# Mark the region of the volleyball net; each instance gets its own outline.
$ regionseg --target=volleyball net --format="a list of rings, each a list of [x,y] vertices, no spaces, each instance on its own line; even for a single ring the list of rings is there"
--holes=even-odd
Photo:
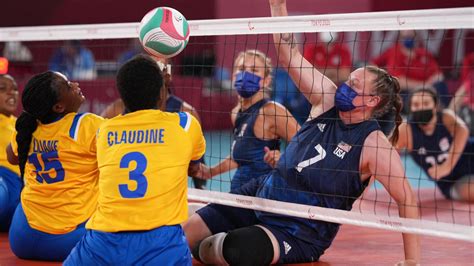
[[[372,64],[400,40],[400,30],[415,30],[418,46],[433,55],[433,59],[426,57],[420,60],[435,60],[442,75],[431,82],[422,82],[426,87],[436,83],[442,104],[447,108],[450,102],[454,110],[461,112],[465,106],[473,105],[473,90],[464,88],[464,93],[456,93],[460,87],[471,86],[473,65],[463,65],[474,47],[474,8],[455,8],[449,9],[341,14],[268,18],[250,18],[190,21],[191,38],[187,47],[181,54],[171,59],[172,86],[171,91],[194,107],[198,112],[208,142],[205,158],[208,165],[213,165],[230,155],[233,138],[230,115],[238,100],[233,88],[233,63],[239,52],[250,49],[260,50],[273,60],[274,73],[271,97],[285,105],[300,122],[309,114],[303,110],[307,104],[289,79],[285,69],[279,66],[272,33],[294,33],[297,45],[306,58],[337,83],[343,82],[348,74],[343,69],[353,70],[358,67]],[[63,67],[71,80],[78,80],[87,100],[80,110],[100,114],[106,106],[119,98],[115,85],[115,74],[120,65],[136,53],[142,52],[138,42],[138,23],[0,28],[0,41],[8,60],[8,73],[15,77],[21,89],[31,75],[56,67]],[[407,155],[402,157],[405,164],[406,174],[420,202],[421,219],[417,220],[399,218],[396,205],[379,184],[373,183],[353,206],[351,212],[242,196],[228,193],[233,172],[222,174],[208,181],[207,190],[189,189],[189,200],[221,204],[343,224],[347,224],[450,238],[474,242],[474,205],[465,203],[446,200],[422,170]],[[70,66],[65,66],[58,51],[66,46],[82,49],[83,59],[68,64],[85,67],[80,71],[76,71]],[[408,65],[399,71],[411,71],[426,77],[430,69],[408,61]],[[472,116],[472,112],[463,117],[467,120]]]

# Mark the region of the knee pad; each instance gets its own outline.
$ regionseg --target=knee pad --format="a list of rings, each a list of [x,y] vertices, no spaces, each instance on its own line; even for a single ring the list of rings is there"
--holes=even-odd
[[[223,256],[226,262],[231,265],[241,266],[253,265],[258,266],[271,264],[274,255],[274,251],[272,243],[268,235],[262,228],[255,226],[251,226],[234,230],[228,233],[223,242]]]
[[[222,265],[228,265],[223,256],[223,243],[227,233],[219,233],[208,237],[203,240],[192,250],[192,254],[194,258],[205,264]]]

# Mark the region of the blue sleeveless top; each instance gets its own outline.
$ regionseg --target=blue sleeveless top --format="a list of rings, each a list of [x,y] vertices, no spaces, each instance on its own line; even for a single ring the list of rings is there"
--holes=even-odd
[[[280,139],[268,140],[262,140],[256,137],[253,129],[260,110],[270,100],[266,99],[262,99],[251,106],[251,107],[244,111],[240,110],[237,115],[234,130],[234,140],[232,144],[231,154],[232,158],[239,166],[231,181],[231,192],[239,188],[244,184],[253,179],[266,174],[272,170],[271,166],[266,163],[263,158],[265,154],[264,147],[266,146],[273,150],[280,148]]]
[[[443,114],[439,111],[437,114],[437,124],[432,135],[426,135],[418,125],[413,123],[409,123],[412,131],[412,139],[413,147],[410,154],[414,160],[425,172],[431,180],[427,170],[435,164],[441,164],[446,160],[453,141],[453,137],[443,123]],[[472,154],[474,150],[474,142],[471,138],[466,145],[463,154],[457,163],[450,175],[447,176],[435,181],[438,187],[447,198],[450,198],[450,190],[456,181],[466,175],[474,173],[474,155]]]
[[[318,117],[305,123],[300,130],[293,138],[279,160],[278,165],[262,182],[257,192],[257,197],[294,203],[344,210],[351,210],[353,203],[363,192],[369,181],[362,183],[359,171],[361,153],[363,145],[368,135],[375,130],[380,130],[378,123],[374,120],[365,121],[357,124],[346,125],[340,120],[337,108],[332,108]],[[339,228],[339,224],[286,216],[264,212],[256,212],[259,220],[266,224],[279,228],[301,240],[310,244],[322,254],[331,244]]]
[[[169,95],[169,96],[166,102],[166,112],[180,112],[183,104],[183,100],[178,97],[174,95]]]

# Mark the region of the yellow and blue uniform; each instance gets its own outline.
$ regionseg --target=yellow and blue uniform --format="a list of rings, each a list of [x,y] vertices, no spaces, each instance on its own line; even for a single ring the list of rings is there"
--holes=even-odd
[[[0,114],[0,188],[0,231],[8,231],[12,217],[20,199],[20,195],[22,187],[22,183],[19,175],[20,175],[19,167],[13,165],[8,162],[6,152],[5,153],[6,148],[10,142],[11,137],[15,131],[15,127],[16,117]]]
[[[99,174],[96,156],[96,132],[103,120],[102,118],[93,114],[83,113],[69,113],[57,121],[47,124],[40,124],[33,134],[24,174],[25,186],[21,194],[21,203],[18,207],[10,231],[10,241],[12,249],[18,257],[54,260],[64,260],[69,252],[85,232],[84,224],[97,207],[98,187],[98,178]],[[49,241],[45,248],[44,254],[40,254],[36,245],[28,249],[28,243],[36,243],[32,240],[37,236],[42,241]],[[17,143],[14,135],[11,142],[13,150],[17,154]],[[56,242],[50,239],[46,240],[50,235]]]
[[[16,174],[18,176],[20,175],[20,171],[18,166],[10,164],[7,159],[7,156],[5,152],[6,148],[10,143],[11,138],[15,132],[16,117],[12,115],[10,116],[5,116],[4,114],[0,114],[0,136],[2,136],[0,139],[0,149],[2,149],[0,153],[0,166],[5,168]]]
[[[156,110],[142,110],[112,118],[101,126],[97,135],[97,159],[100,172],[98,208],[86,225],[88,231],[85,237],[80,241],[66,261],[64,265],[87,265],[100,260],[108,264],[139,264],[148,263],[158,265],[168,264],[181,265],[191,265],[190,253],[180,224],[187,220],[187,172],[190,162],[199,160],[205,152],[205,142],[199,122],[188,113],[169,113]]]

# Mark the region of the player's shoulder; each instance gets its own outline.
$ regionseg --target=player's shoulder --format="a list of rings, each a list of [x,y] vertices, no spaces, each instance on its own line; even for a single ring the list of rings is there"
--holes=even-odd
[[[68,116],[68,119],[70,124],[68,132],[69,136],[70,137],[75,140],[81,139],[85,136],[90,135],[90,136],[94,135],[97,130],[103,122],[105,120],[99,116],[92,113],[85,112],[83,113],[73,113]]]
[[[368,134],[368,135],[364,142],[364,147],[372,149],[390,149],[394,147],[392,145],[385,134],[380,130],[375,130]]]
[[[86,112],[82,112],[84,113],[76,113],[72,118],[72,126],[76,125],[76,124],[84,126],[98,126],[106,120],[102,117],[92,113]]]
[[[456,120],[457,116],[453,110],[449,109],[444,109],[439,113],[441,113],[443,121],[450,122]]]
[[[179,125],[184,131],[188,132],[190,129],[191,128],[200,127],[200,123],[199,122],[191,113],[187,112],[179,112],[175,114],[178,116],[179,121]]]
[[[287,110],[286,107],[279,103],[274,101],[267,101],[262,107],[260,112],[265,115],[273,115],[282,113],[286,113]]]

